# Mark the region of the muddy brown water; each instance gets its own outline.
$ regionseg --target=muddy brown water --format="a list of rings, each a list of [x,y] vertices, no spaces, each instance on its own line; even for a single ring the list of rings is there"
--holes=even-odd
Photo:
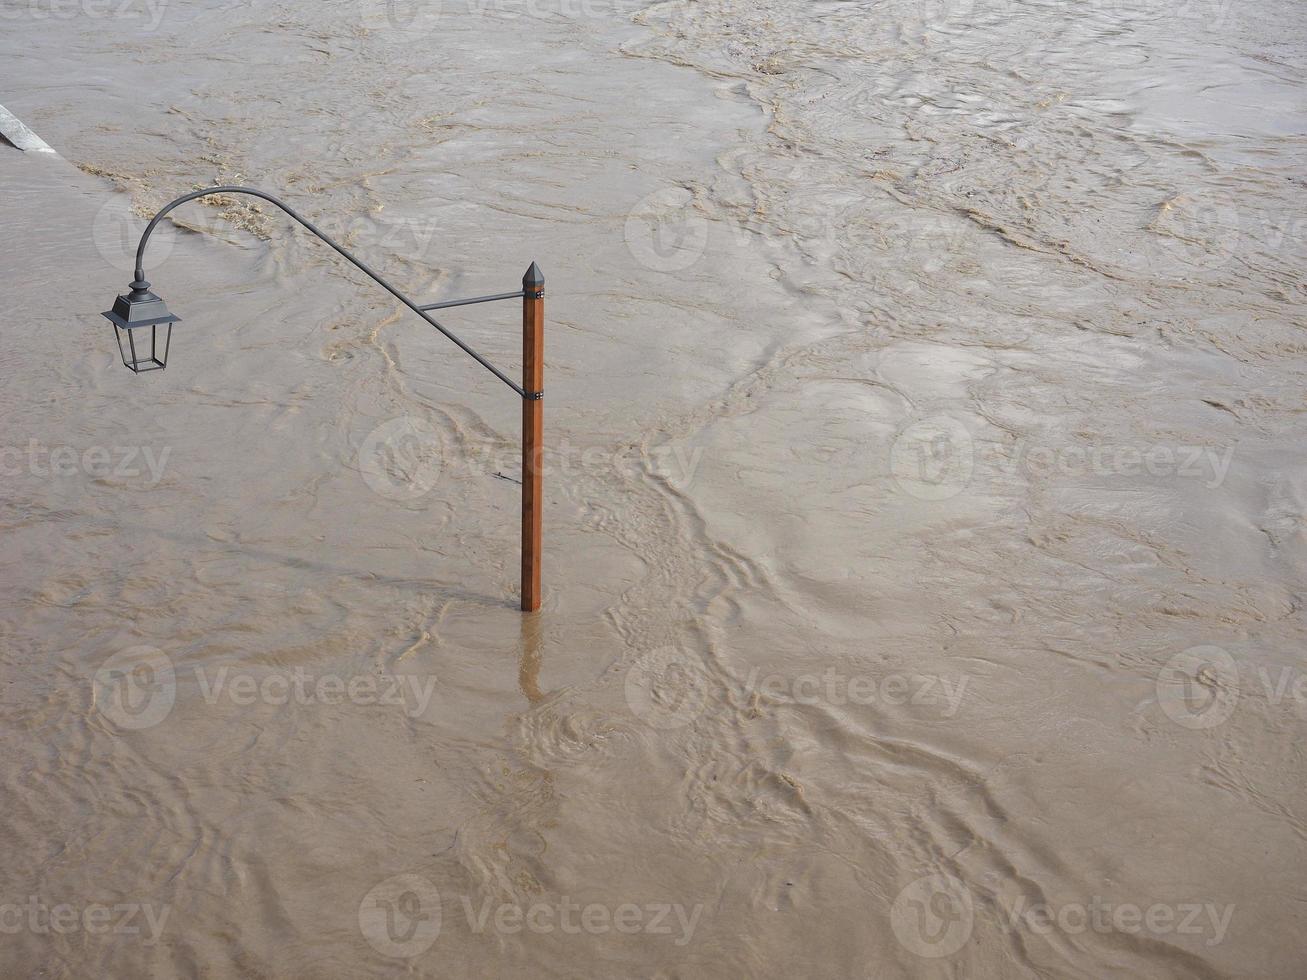
[[[0,101],[60,153],[59,160],[0,147],[4,313],[0,831],[0,968],[5,976],[854,977],[1302,977],[1307,794],[1304,790],[1304,289],[1304,16],[1296,4],[892,0],[886,3],[345,3],[119,4],[6,3],[0,23]],[[101,311],[126,284],[141,219],[176,194],[210,183],[248,183],[284,197],[420,299],[511,290],[534,259],[547,275],[545,609],[517,613],[518,406],[514,394],[272,209],[231,198],[185,206],[152,244],[147,275],[179,316],[167,371],[135,378],[122,368]],[[511,304],[447,312],[442,321],[516,374],[520,315]]]

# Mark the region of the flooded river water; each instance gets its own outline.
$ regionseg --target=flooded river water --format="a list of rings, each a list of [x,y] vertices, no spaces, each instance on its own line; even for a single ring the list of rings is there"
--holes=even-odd
[[[5,305],[0,670],[0,974],[18,977],[1302,977],[1307,860],[1304,460],[1307,18],[1293,1],[707,0],[637,5],[614,0],[191,3],[0,0],[0,101],[60,154],[0,150]],[[134,377],[122,367],[102,310],[126,287],[143,218],[177,194],[222,182],[276,193],[418,299],[511,291],[533,259],[546,274],[545,608],[517,612],[520,405],[514,393],[269,205],[231,196],[183,205],[152,241],[146,275],[179,317],[167,371]],[[514,377],[522,355],[517,304],[447,310],[441,320]]]

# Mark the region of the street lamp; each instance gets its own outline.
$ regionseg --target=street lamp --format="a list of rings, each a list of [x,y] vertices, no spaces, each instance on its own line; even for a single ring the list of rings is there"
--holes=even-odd
[[[149,286],[138,270],[136,278],[130,285],[130,292],[117,296],[111,310],[102,314],[113,323],[119,350],[124,364],[135,373],[165,368],[173,323],[180,322],[180,318],[170,313],[161,298],[149,291]],[[161,349],[158,333],[160,327],[166,327]],[[139,350],[137,344],[138,336],[141,342]],[[127,347],[123,346],[124,337],[127,341]]]
[[[523,408],[521,602],[522,611],[537,611],[541,602],[541,572],[543,445],[543,274],[534,261],[526,271],[519,291],[419,305],[278,198],[256,189],[237,186],[215,186],[178,197],[155,214],[144,231],[137,249],[134,278],[127,292],[116,297],[112,309],[102,315],[111,321],[124,365],[136,373],[166,368],[173,324],[180,321],[144,279],[143,260],[146,245],[157,224],[177,206],[197,198],[222,194],[242,194],[266,200],[288,214],[506,384],[521,398]],[[523,301],[523,382],[520,386],[432,317],[427,311],[517,298]]]

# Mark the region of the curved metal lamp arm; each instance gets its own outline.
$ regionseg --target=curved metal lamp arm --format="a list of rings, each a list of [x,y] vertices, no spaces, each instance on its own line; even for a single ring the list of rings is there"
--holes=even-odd
[[[260,198],[275,205],[310,231],[455,344],[512,389],[521,397],[529,400],[532,396],[464,342],[429,315],[413,301],[372,269],[354,256],[293,209],[270,194],[251,188],[239,186],[217,186],[193,192],[179,197],[163,207],[151,220],[144,231],[137,250],[134,289],[145,289],[150,285],[144,281],[143,258],[148,239],[159,222],[170,212],[181,204],[202,197],[220,194],[241,194]]]

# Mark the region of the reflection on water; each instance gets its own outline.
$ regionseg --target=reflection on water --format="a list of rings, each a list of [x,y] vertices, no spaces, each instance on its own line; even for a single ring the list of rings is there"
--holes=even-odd
[[[541,617],[533,615],[524,615],[521,624],[521,656],[519,670],[519,686],[524,697],[532,704],[537,704],[547,696],[540,689],[540,673],[542,665]]]

